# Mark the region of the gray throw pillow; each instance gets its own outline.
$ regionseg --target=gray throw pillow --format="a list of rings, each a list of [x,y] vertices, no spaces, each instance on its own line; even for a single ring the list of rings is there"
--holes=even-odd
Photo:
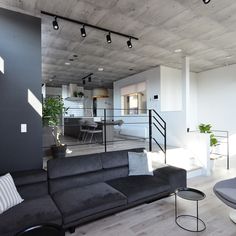
[[[150,158],[149,159],[146,153],[144,153],[128,152],[129,170],[129,176],[144,175],[149,175],[153,176],[152,161]]]

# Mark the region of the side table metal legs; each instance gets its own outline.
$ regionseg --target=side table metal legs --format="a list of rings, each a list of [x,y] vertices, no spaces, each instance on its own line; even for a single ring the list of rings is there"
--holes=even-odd
[[[178,226],[183,229],[190,232],[201,232],[205,230],[206,228],[206,226],[202,219],[199,218],[199,212],[198,199],[196,202],[196,216],[192,215],[178,215],[178,208],[177,199],[177,195],[175,192],[175,221]],[[196,219],[196,230],[192,229],[190,229],[180,224],[182,223],[178,222],[179,218],[180,219],[185,217],[186,218],[192,218]]]

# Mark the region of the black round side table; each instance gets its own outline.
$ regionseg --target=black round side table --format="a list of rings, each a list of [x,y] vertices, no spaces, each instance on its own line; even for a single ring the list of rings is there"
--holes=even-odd
[[[175,192],[175,221],[177,225],[183,229],[188,231],[191,232],[201,232],[205,230],[206,228],[206,226],[203,220],[199,218],[199,212],[198,203],[201,199],[202,201],[206,196],[204,193],[199,190],[192,188],[178,188]],[[179,197],[183,199],[196,202],[196,216],[192,215],[178,215],[178,208],[177,201],[177,197]],[[179,220],[184,217],[187,218],[192,218],[196,219],[196,229],[197,230],[188,228],[185,226],[181,225],[181,222],[180,224]]]

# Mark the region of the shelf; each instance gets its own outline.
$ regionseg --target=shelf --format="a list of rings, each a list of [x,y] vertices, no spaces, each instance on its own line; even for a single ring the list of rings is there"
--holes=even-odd
[[[84,101],[84,97],[69,97],[65,98],[65,100],[70,101],[82,101],[80,102]]]

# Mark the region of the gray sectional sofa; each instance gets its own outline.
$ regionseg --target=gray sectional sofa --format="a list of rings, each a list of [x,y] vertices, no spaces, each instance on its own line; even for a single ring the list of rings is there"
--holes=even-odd
[[[139,204],[152,201],[169,195],[174,192],[177,187],[186,187],[186,170],[170,166],[154,170],[154,176],[129,176],[128,159],[128,151],[137,152],[142,152],[144,149],[133,149],[131,150],[125,150],[94,154],[69,158],[55,159],[48,161],[48,171],[39,170],[28,172],[12,173],[13,178],[20,194],[25,201],[0,215],[0,235],[4,236],[8,236],[12,235],[23,228],[38,224],[47,223],[56,223],[73,232],[76,226],[89,221],[120,211]]]

